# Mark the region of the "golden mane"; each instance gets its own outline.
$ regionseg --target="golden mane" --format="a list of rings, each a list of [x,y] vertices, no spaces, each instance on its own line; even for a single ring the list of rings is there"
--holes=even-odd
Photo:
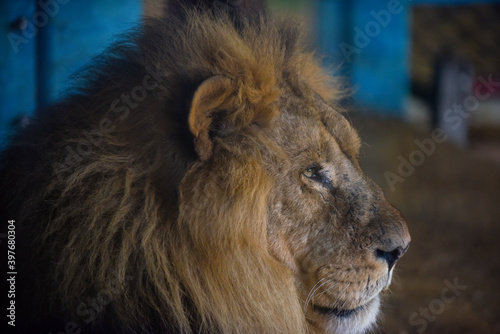
[[[187,10],[185,18],[151,19],[146,21],[143,28],[126,41],[114,46],[87,71],[83,86],[66,100],[53,107],[34,125],[17,136],[2,157],[3,189],[15,195],[8,212],[18,219],[25,240],[36,240],[24,256],[34,275],[20,285],[34,295],[35,305],[25,312],[38,315],[48,328],[62,319],[96,331],[119,332],[139,331],[160,332],[289,333],[306,333],[306,322],[291,272],[268,253],[266,241],[266,214],[268,194],[273,182],[263,170],[260,153],[264,145],[250,125],[270,126],[279,113],[276,103],[284,82],[299,94],[304,83],[329,101],[340,93],[329,76],[325,75],[310,53],[303,50],[296,23],[290,20],[276,21],[263,15],[243,20],[237,25],[224,11]],[[195,90],[206,80],[216,76],[230,79],[223,100],[200,101],[226,110],[227,125],[215,131],[240,134],[241,140],[230,145],[222,142],[208,161],[198,162],[187,118]],[[140,102],[122,97],[144,91]],[[102,308],[90,307],[94,296]],[[141,89],[146,83],[155,89]],[[36,282],[38,289],[29,288]],[[252,179],[241,177],[250,174]]]

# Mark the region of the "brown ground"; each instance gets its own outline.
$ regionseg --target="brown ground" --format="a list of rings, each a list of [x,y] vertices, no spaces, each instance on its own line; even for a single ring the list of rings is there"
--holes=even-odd
[[[387,197],[406,217],[412,238],[411,248],[397,266],[397,276],[384,304],[385,318],[377,332],[402,334],[407,333],[500,333],[500,167],[492,162],[485,160],[470,152],[459,150],[447,143],[437,144],[435,152],[425,157],[423,164],[415,168],[414,173],[395,185],[395,190],[391,190],[384,176],[386,170],[397,174],[400,155],[408,160],[411,152],[418,148],[414,143],[415,139],[431,138],[429,134],[417,132],[398,122],[362,119],[354,122],[365,144],[361,160],[362,167],[383,189]],[[454,293],[446,287],[455,282],[458,286]]]

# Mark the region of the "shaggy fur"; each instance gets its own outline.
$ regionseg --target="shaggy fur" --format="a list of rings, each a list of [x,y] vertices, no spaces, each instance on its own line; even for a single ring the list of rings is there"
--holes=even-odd
[[[325,234],[304,245],[298,240],[313,236],[313,223],[299,228],[313,216],[323,224],[341,224],[337,212],[367,228],[356,228],[332,238],[354,248],[349,255],[363,263],[359,276],[341,276],[377,285],[372,289],[360,283],[336,288],[334,284],[318,299],[324,307],[353,309],[372,300],[388,282],[386,261],[373,258],[380,227],[385,226],[390,237],[406,248],[409,239],[405,225],[372,184],[360,176],[355,158],[359,141],[347,122],[326,103],[340,94],[330,78],[324,74],[311,55],[301,49],[295,21],[274,21],[260,14],[236,21],[225,12],[198,7],[164,20],[147,20],[142,29],[125,41],[114,46],[88,70],[79,89],[66,100],[41,113],[41,117],[14,139],[2,155],[1,166],[3,203],[7,203],[8,216],[17,221],[20,262],[18,320],[28,330],[67,331],[69,326],[95,332],[148,333],[304,333],[308,331],[363,330],[373,323],[379,300],[371,302],[369,321],[360,315],[337,322],[332,315],[318,314],[308,302],[321,272],[330,277],[348,260]],[[350,161],[345,173],[357,180],[351,197],[325,205],[322,199],[331,196],[300,175],[312,161],[329,156],[323,167],[340,166],[340,158]],[[344,303],[340,293],[354,287],[371,295],[367,297],[354,291]],[[391,219],[374,218],[372,206]],[[295,211],[305,204],[311,217]],[[292,185],[289,177],[300,178],[302,186]],[[305,162],[295,167],[292,154]],[[310,147],[311,157],[304,158],[304,147]],[[319,266],[310,257],[326,261]],[[369,192],[363,203],[358,195]],[[301,203],[298,193],[308,196]],[[343,203],[353,203],[349,212]],[[365,240],[363,246],[350,240]]]

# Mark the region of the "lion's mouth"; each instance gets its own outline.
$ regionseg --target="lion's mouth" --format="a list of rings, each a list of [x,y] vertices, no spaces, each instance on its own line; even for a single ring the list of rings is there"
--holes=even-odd
[[[331,308],[313,305],[313,310],[324,315],[332,316],[333,315],[339,318],[346,318],[351,316],[361,311],[365,308],[365,305],[360,306],[353,309],[345,309]]]
[[[374,297],[364,304],[352,309],[336,308],[320,306],[312,304],[312,310],[324,316],[330,317],[334,316],[338,318],[348,318],[360,313],[365,312],[376,314],[378,311],[379,304],[379,300],[378,296]]]

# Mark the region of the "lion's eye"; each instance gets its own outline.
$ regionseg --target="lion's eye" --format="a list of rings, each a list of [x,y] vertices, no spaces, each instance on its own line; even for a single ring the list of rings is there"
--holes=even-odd
[[[322,177],[320,174],[320,167],[318,167],[314,166],[316,167],[310,167],[306,169],[303,173],[304,176],[310,179],[318,181],[322,179]]]

